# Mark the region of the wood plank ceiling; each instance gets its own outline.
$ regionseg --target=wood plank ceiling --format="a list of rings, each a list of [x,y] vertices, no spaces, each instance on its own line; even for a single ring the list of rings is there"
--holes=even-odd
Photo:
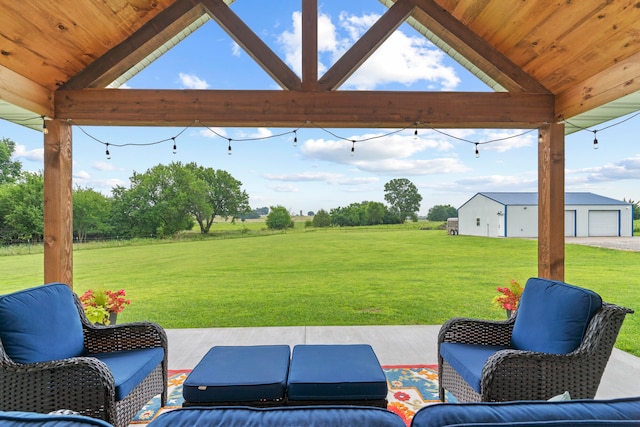
[[[112,92],[93,94],[85,88],[103,88],[204,14],[208,14],[228,31],[284,89],[281,93],[255,92],[260,108],[240,102],[232,113],[228,107],[238,94],[210,91],[206,93],[182,94],[176,102],[191,102],[219,118],[214,124],[284,126],[298,124],[301,113],[312,112],[323,125],[364,127],[397,125],[420,121],[443,127],[535,127],[541,122],[549,121],[548,104],[553,101],[555,119],[569,118],[640,90],[640,3],[635,1],[481,0],[380,0],[386,5],[394,5],[351,51],[323,76],[314,76],[314,54],[308,54],[302,78],[298,77],[239,20],[223,0],[108,0],[79,2],[72,0],[49,2],[38,0],[0,0],[0,99],[40,115],[59,118],[71,118],[78,123],[162,125],[184,123],[184,115],[174,117],[169,110],[176,106],[157,101],[167,100],[167,91],[121,94]],[[335,94],[344,80],[406,17],[433,34],[509,92],[508,96],[491,98],[481,94],[464,94],[464,106],[451,93],[446,97],[424,91],[416,102],[409,93],[357,95],[353,93]],[[319,102],[331,109],[348,106],[353,114],[343,119],[320,112]],[[135,97],[141,99],[149,114],[139,114],[122,104]],[[483,117],[480,110],[507,102],[505,107],[495,110],[498,120]],[[122,114],[96,109],[96,97],[111,102],[111,110],[122,109]],[[246,107],[254,122],[243,122],[241,113]],[[475,103],[481,107],[468,112],[462,107]],[[368,104],[377,98],[378,115]],[[259,114],[268,105],[273,114]],[[388,108],[381,108],[385,98],[390,102]],[[306,53],[314,39],[307,38]],[[284,103],[294,108],[273,108]],[[302,4],[314,4],[312,0],[301,0]]]

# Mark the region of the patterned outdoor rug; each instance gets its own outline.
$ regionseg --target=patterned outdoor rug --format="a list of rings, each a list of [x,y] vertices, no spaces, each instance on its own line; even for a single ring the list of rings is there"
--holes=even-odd
[[[389,403],[388,409],[397,414],[409,425],[415,412],[424,406],[438,402],[438,388],[437,365],[416,365],[412,366],[383,366],[388,383],[389,390],[387,398]],[[183,401],[182,392],[182,384],[191,370],[174,370],[169,372],[167,405],[161,409],[159,396],[151,400],[135,417],[131,425],[137,427],[150,422],[161,413],[181,407]],[[447,401],[456,401],[452,396],[447,395]]]

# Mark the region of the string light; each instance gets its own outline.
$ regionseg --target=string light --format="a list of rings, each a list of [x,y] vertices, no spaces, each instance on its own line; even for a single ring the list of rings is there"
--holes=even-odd
[[[353,140],[352,141],[351,156],[352,158],[355,154],[355,142],[357,141]]]
[[[41,116],[43,124],[43,134],[48,134],[48,130],[46,124],[45,116]]]
[[[109,143],[106,143],[106,149],[105,153],[107,160],[110,160],[111,158],[110,153],[108,147],[109,147]]]
[[[177,152],[177,148],[176,141],[175,137],[170,138],[173,140],[173,154],[176,154]]]
[[[310,121],[306,121],[303,125],[295,129],[278,134],[240,139],[234,139],[234,141],[253,141],[270,139],[280,137],[293,132],[293,145],[297,147],[297,131],[305,127],[313,127],[331,135],[337,139],[348,141],[352,143],[351,154],[353,157],[355,153],[355,143],[384,138],[404,131],[413,127],[413,131],[414,140],[417,139],[419,127],[427,128],[453,139],[469,143],[474,144],[476,157],[479,157],[479,145],[512,139],[520,137],[534,131],[538,131],[538,143],[544,143],[544,137],[540,130],[546,123],[540,126],[515,135],[483,141],[473,141],[465,139],[421,123],[417,121],[411,125],[397,130],[356,140],[338,135],[328,129],[316,125]],[[232,138],[222,135],[197,119],[195,120],[176,135],[170,138],[148,143],[129,143],[119,144],[107,143],[91,135],[80,126],[73,123],[72,119],[66,119],[72,124],[76,126],[89,137],[102,144],[107,146],[106,152],[108,153],[108,144],[119,147],[132,146],[146,146],[158,144],[168,141],[173,141],[174,154],[176,151],[176,139],[189,128],[195,124],[205,127],[215,135],[228,140],[228,155],[232,154],[231,142]],[[619,125],[639,115],[639,112],[623,120],[598,130],[593,130],[574,125],[567,120],[563,120],[562,122],[583,130],[594,133],[594,149],[598,148],[597,132]],[[46,125],[44,116],[36,116],[43,121],[43,132],[46,133]]]

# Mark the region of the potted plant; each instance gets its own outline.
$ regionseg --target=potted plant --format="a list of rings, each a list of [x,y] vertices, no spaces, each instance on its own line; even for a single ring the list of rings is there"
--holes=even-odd
[[[524,288],[514,279],[512,279],[508,287],[496,287],[499,294],[493,298],[493,303],[497,306],[505,310],[508,318],[510,318],[513,313],[517,308]]]
[[[86,316],[91,322],[104,325],[115,324],[118,313],[122,312],[125,306],[130,304],[130,300],[125,298],[126,296],[124,289],[115,291],[100,289],[95,290],[89,289],[80,297]]]

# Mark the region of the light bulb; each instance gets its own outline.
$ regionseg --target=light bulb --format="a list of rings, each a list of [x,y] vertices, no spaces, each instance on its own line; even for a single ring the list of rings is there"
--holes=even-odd
[[[478,158],[479,158],[480,152],[479,154],[478,143],[476,143],[475,146],[476,146],[475,149],[475,157]]]

